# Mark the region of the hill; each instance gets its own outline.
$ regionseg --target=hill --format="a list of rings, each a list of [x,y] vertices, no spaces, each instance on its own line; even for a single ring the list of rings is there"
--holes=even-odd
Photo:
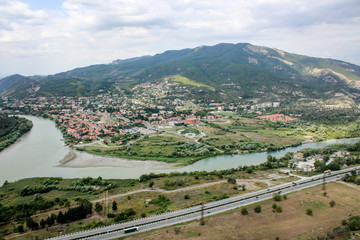
[[[315,99],[321,99],[333,103],[339,103],[354,104],[359,102],[360,86],[360,66],[337,60],[310,57],[289,53],[276,49],[252,45],[247,43],[231,44],[222,43],[214,46],[201,46],[193,49],[173,50],[151,56],[146,56],[123,60],[116,60],[109,64],[94,65],[40,78],[34,77],[25,84],[13,84],[9,79],[18,79],[17,74],[0,80],[0,92],[6,95],[21,96],[25,90],[33,95],[42,96],[56,95],[63,96],[86,96],[102,90],[109,90],[114,83],[121,88],[129,90],[141,83],[162,81],[176,77],[180,84],[184,84],[184,80],[191,89],[193,94],[188,95],[189,98],[208,98],[226,101],[241,98],[256,98],[264,100],[281,101],[296,101],[311,102]],[[18,80],[14,82],[22,82]],[[198,94],[200,90],[202,94]]]

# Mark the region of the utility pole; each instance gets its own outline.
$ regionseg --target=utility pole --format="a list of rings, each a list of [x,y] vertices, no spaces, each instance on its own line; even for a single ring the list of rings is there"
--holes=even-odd
[[[200,225],[205,225],[204,216],[204,205],[202,202],[201,207],[201,214]]]
[[[107,190],[106,192],[107,196],[106,200],[107,208],[107,215],[109,212],[109,199],[110,201],[109,196],[109,191]]]

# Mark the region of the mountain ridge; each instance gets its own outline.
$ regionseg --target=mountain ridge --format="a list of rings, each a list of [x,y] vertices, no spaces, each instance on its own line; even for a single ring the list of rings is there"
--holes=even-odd
[[[130,90],[135,86],[148,81],[153,82],[160,81],[169,76],[178,75],[211,87],[223,93],[223,100],[234,98],[260,98],[266,100],[283,100],[298,101],[302,99],[330,99],[337,95],[341,95],[354,104],[359,102],[360,92],[360,66],[346,62],[329,58],[323,59],[296,54],[273,48],[253,45],[249,43],[221,43],[213,46],[202,46],[177,50],[170,50],[150,56],[147,55],[123,60],[118,59],[108,64],[98,64],[71,70],[40,78],[36,77],[26,77],[25,85],[33,89],[33,92],[20,84],[19,76],[12,75],[0,80],[0,93],[7,96],[21,96],[29,93],[35,96],[55,96],[59,95],[80,96],[94,94],[99,91],[109,89],[113,84],[117,84],[122,88]],[[72,86],[78,86],[76,91]]]

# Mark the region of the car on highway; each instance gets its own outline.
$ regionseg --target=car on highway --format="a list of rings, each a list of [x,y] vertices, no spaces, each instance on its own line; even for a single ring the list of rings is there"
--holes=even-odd
[[[139,230],[139,227],[132,227],[124,229],[124,233],[126,233],[124,234],[134,232]]]

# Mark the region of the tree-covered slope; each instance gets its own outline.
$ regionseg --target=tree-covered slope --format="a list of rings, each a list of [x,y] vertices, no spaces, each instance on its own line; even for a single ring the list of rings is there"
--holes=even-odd
[[[315,58],[289,53],[276,49],[251,45],[247,43],[231,44],[222,43],[214,46],[201,46],[193,49],[173,50],[151,56],[146,56],[123,60],[116,60],[110,64],[104,64],[88,66],[49,76],[41,80],[37,80],[38,88],[32,94],[39,95],[59,95],[78,96],[92,94],[101,89],[107,89],[115,82],[122,87],[130,89],[140,83],[151,81],[158,81],[173,75],[186,77],[192,81],[211,87],[208,91],[222,92],[222,98],[246,97],[278,100],[295,100],[319,98],[324,99],[330,99],[337,95],[354,103],[358,102],[360,85],[360,66],[336,60]],[[25,85],[14,88],[9,92],[9,88],[3,87],[7,93],[15,95],[23,88],[32,87]]]
[[[13,143],[20,137],[27,132],[31,130],[32,126],[32,122],[31,121],[24,118],[20,118],[15,116],[11,117],[9,117],[4,115],[0,115],[0,151],[1,151],[12,144]]]

